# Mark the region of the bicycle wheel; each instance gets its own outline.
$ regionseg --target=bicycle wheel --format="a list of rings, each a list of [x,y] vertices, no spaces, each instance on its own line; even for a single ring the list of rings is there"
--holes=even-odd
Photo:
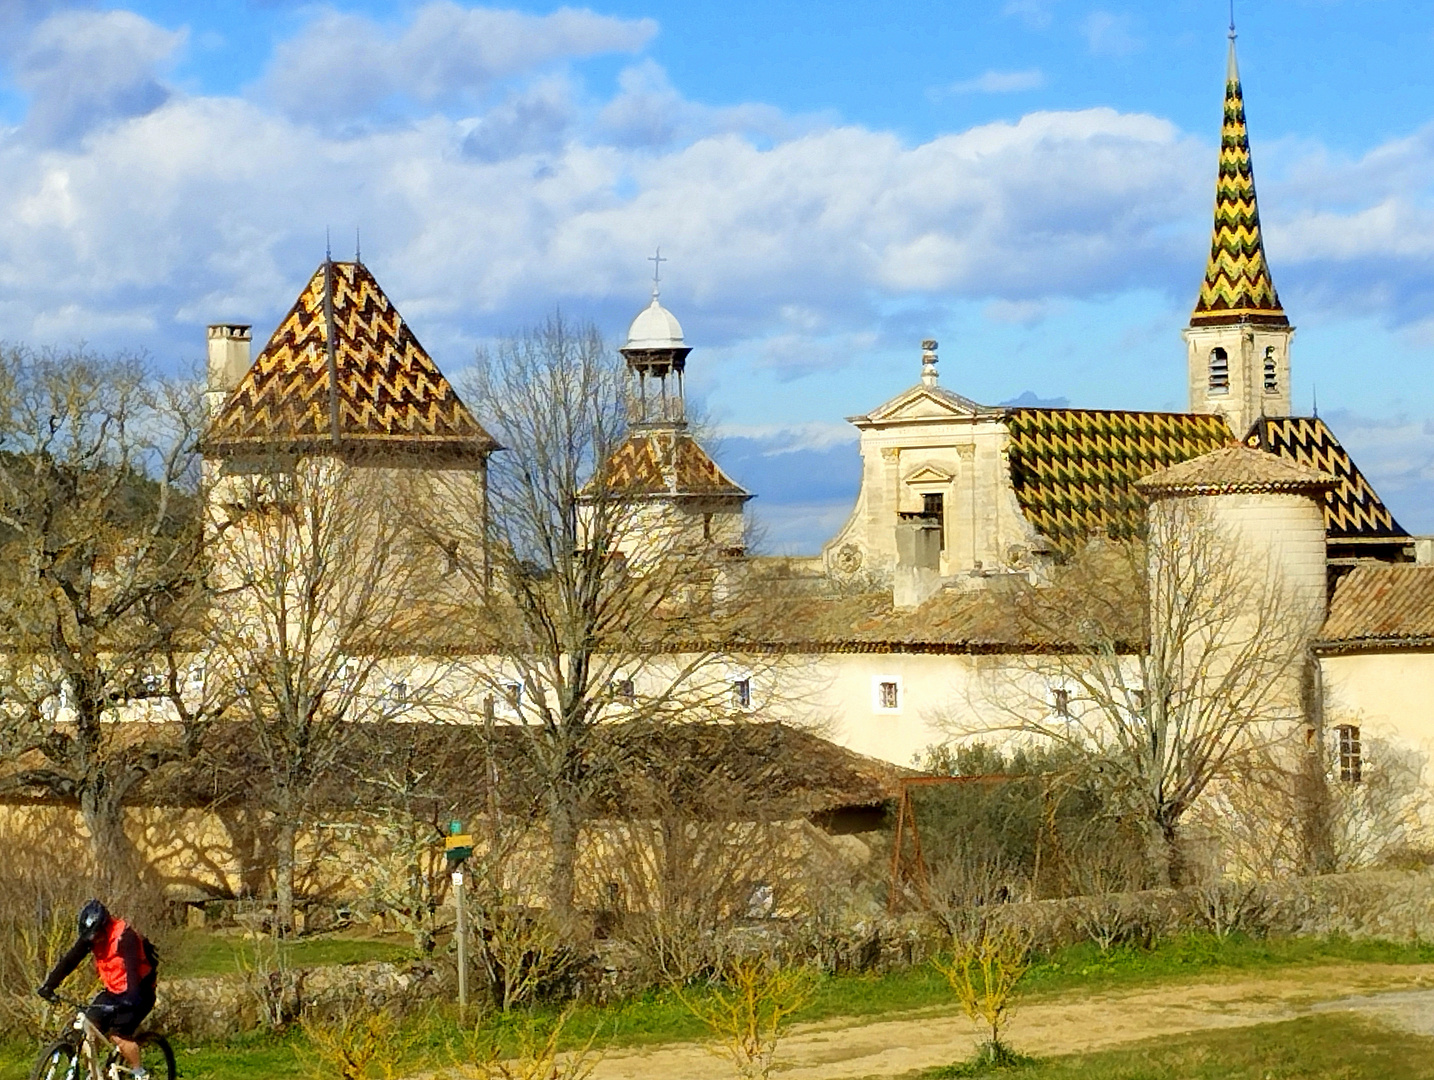
[[[174,1054],[167,1040],[163,1035],[152,1032],[142,1032],[135,1037],[140,1049],[142,1066],[154,1080],[176,1080],[177,1073]]]
[[[30,1074],[30,1080],[79,1080],[83,1071],[82,1057],[77,1047],[71,1042],[62,1040],[51,1044],[37,1060]]]

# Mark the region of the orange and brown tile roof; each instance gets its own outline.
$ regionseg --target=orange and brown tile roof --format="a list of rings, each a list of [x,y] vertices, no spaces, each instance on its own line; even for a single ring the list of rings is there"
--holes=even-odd
[[[729,478],[689,433],[679,430],[634,431],[609,459],[608,478],[613,490],[633,495],[693,495],[750,497],[749,493]]]
[[[1333,539],[1397,538],[1409,535],[1398,523],[1323,420],[1317,417],[1264,417],[1257,421],[1245,439],[1247,445],[1333,476],[1339,483],[1325,495],[1324,510],[1327,536]]]
[[[1232,435],[1224,419],[1217,415],[1067,409],[1019,408],[1008,411],[1005,420],[1010,436],[1008,451],[1010,474],[1017,498],[1026,519],[1059,550],[1068,553],[1082,547],[1092,536],[1131,537],[1143,532],[1146,499],[1134,486],[1135,481],[1158,470],[1215,450],[1231,441]]]
[[[1390,648],[1434,648],[1434,566],[1406,564],[1366,564],[1356,567],[1341,579],[1336,588],[1318,646],[1319,650],[1338,652]]]
[[[458,456],[482,456],[497,446],[469,411],[365,266],[356,262],[326,262],[320,266],[212,424],[206,440],[206,451],[218,454],[318,450],[435,451]]]
[[[1138,480],[1135,487],[1148,496],[1178,496],[1256,493],[1294,493],[1318,496],[1337,487],[1339,482],[1331,475],[1279,456],[1239,444],[1231,444],[1200,456],[1159,470]]]
[[[1211,247],[1205,276],[1190,322],[1191,326],[1216,325],[1247,321],[1272,325],[1289,325],[1275,290],[1263,246],[1242,91],[1232,37],[1230,46]]]

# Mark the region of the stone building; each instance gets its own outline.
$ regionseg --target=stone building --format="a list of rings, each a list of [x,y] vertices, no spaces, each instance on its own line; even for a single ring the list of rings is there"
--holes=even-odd
[[[1423,597],[1430,545],[1402,529],[1322,418],[1291,415],[1292,328],[1274,287],[1260,226],[1241,85],[1231,38],[1210,255],[1184,338],[1190,397],[1187,412],[985,406],[940,383],[937,342],[922,343],[919,379],[910,389],[850,421],[860,433],[861,483],[849,518],[802,574],[788,562],[744,556],[746,492],[702,448],[687,422],[684,382],[691,347],[657,293],[633,321],[622,349],[630,385],[630,433],[606,465],[625,497],[642,502],[654,532],[678,531],[765,578],[784,613],[783,628],[758,646],[783,660],[765,669],[773,687],[743,686],[743,702],[777,701],[798,682],[802,708],[786,710],[793,721],[817,722],[837,744],[900,764],[950,735],[954,721],[978,709],[998,669],[1059,708],[1063,686],[1039,684],[1028,658],[1071,646],[1057,637],[1039,638],[1007,617],[1012,595],[1042,595],[1056,569],[1102,542],[1147,536],[1152,499],[1157,517],[1178,499],[1208,502],[1244,545],[1244,556],[1290,584],[1330,693],[1359,711],[1434,747],[1434,719],[1422,703],[1434,699],[1434,647],[1419,605],[1399,607],[1405,590]],[[249,364],[247,328],[224,323],[210,329],[213,424],[207,445],[217,494],[225,476],[272,452],[333,454],[356,467],[416,470],[452,478],[455,514],[483,513],[487,456],[500,450],[462,403],[361,264],[325,262],[258,358]],[[1134,612],[1126,648],[1139,649],[1142,612]]]

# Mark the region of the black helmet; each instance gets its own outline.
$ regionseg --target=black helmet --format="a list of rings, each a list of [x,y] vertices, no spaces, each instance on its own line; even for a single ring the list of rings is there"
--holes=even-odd
[[[78,935],[83,940],[93,940],[98,933],[109,923],[111,916],[103,904],[97,899],[90,899],[84,904],[79,913],[78,920]]]

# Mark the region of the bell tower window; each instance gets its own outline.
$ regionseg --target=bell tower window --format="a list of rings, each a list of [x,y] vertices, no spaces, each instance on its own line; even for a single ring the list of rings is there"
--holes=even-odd
[[[1268,394],[1275,394],[1279,392],[1279,382],[1275,350],[1272,345],[1265,349],[1263,361],[1263,380],[1264,392]]]
[[[924,517],[935,522],[940,528],[940,535],[939,548],[944,551],[944,495],[940,493],[924,493],[923,498],[923,506],[922,513]]]
[[[1228,355],[1224,347],[1216,347],[1211,351],[1209,359],[1208,387],[1210,394],[1226,394],[1229,390],[1229,366]]]

